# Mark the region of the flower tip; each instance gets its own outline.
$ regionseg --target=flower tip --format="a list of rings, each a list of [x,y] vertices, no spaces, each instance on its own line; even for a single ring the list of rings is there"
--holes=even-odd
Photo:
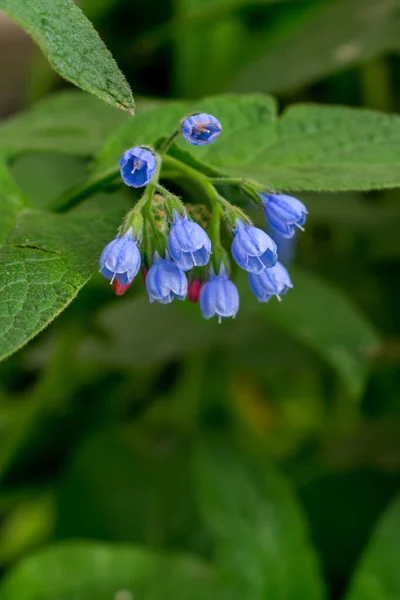
[[[134,279],[129,283],[125,285],[120,283],[115,277],[114,277],[112,281],[111,282],[112,288],[114,292],[117,296],[121,296],[125,294],[131,286],[133,283]]]

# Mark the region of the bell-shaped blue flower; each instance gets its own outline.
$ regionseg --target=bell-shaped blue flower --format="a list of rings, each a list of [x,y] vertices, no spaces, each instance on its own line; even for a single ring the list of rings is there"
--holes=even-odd
[[[147,185],[154,175],[156,171],[156,156],[149,150],[142,147],[136,146],[124,152],[120,161],[120,166],[121,176],[125,184],[135,188],[139,188]]]
[[[304,204],[296,198],[282,194],[275,194],[259,193],[264,205],[266,218],[273,229],[283,236],[287,238],[293,237],[297,228],[302,230],[305,223],[308,212]]]
[[[182,125],[182,135],[186,141],[193,145],[199,146],[209,144],[215,141],[215,140],[220,134],[222,130],[221,123],[214,116],[203,113],[199,113],[190,116],[183,120]]]
[[[106,278],[113,282],[115,278],[121,285],[125,286],[132,282],[139,270],[141,263],[141,257],[136,242],[133,237],[132,227],[126,233],[110,242],[103,250],[100,257],[99,262],[100,273]]]
[[[165,304],[171,303],[176,298],[180,300],[184,300],[187,294],[188,284],[186,276],[180,267],[167,256],[164,260],[157,253],[155,259],[146,276],[146,287],[149,297],[150,302],[156,301]]]
[[[275,266],[265,269],[258,274],[252,273],[249,274],[249,282],[251,290],[256,296],[260,302],[268,302],[273,295],[277,296],[278,300],[281,300],[280,296],[286,293],[289,289],[293,287],[289,274],[285,267],[278,261]]]
[[[239,294],[237,288],[233,282],[229,280],[224,268],[222,266],[219,275],[211,274],[210,278],[203,286],[200,293],[200,307],[203,317],[210,320],[216,314],[220,323],[222,317],[235,317],[239,308]]]
[[[275,243],[269,235],[261,229],[245,224],[241,221],[237,220],[236,225],[235,236],[231,248],[232,255],[236,263],[242,268],[249,272],[258,273],[264,269],[273,266],[277,261],[277,248]]]
[[[175,210],[174,217],[174,222],[171,229],[168,241],[168,247],[170,255],[182,270],[187,271],[196,266],[203,266],[207,264],[209,260],[211,252],[211,241],[204,229],[199,225],[185,217],[181,217]]]

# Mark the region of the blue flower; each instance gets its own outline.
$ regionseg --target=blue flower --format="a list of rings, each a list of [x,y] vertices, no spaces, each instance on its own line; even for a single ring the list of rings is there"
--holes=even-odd
[[[121,176],[125,184],[135,188],[139,188],[147,185],[154,175],[156,171],[156,159],[154,154],[148,149],[137,146],[124,152],[120,161],[120,166]]]
[[[276,295],[279,300],[281,295],[285,294],[293,285],[287,270],[280,262],[277,262],[275,266],[265,269],[260,274],[250,273],[249,276],[249,282],[251,290],[256,296],[260,302],[268,302],[273,295]]]
[[[102,251],[99,261],[100,273],[106,278],[113,282],[115,278],[120,284],[125,286],[132,282],[139,270],[141,263],[141,256],[135,240],[132,233],[132,227],[126,233],[110,242]]]
[[[203,317],[209,319],[217,315],[220,323],[222,317],[235,317],[239,308],[239,296],[237,288],[234,283],[229,280],[224,268],[222,266],[219,275],[212,274],[210,278],[203,286],[200,293],[200,306]]]
[[[175,210],[174,217],[174,222],[172,226],[168,241],[168,246],[169,252],[172,258],[182,270],[187,271],[195,266],[203,266],[207,264],[209,260],[211,252],[211,241],[207,234],[201,226],[185,217],[181,217]]]
[[[277,260],[277,248],[275,243],[269,235],[260,229],[243,223],[242,221],[238,220],[234,238],[231,249],[232,255],[237,264],[242,268],[250,272],[257,273],[261,272],[264,268],[273,266]]]
[[[296,227],[302,230],[306,220],[306,216],[308,212],[304,204],[296,198],[282,194],[273,194],[259,193],[264,205],[265,211],[265,215],[272,228],[273,228],[284,237],[289,238],[293,237],[296,231]]]
[[[193,145],[199,146],[209,144],[215,141],[215,139],[221,134],[222,128],[221,123],[214,116],[204,113],[200,113],[187,117],[182,123],[182,135],[186,141]]]
[[[176,298],[183,301],[186,298],[188,285],[187,279],[185,274],[176,263],[167,256],[164,260],[156,253],[155,261],[148,271],[146,278],[146,288],[149,296],[150,302],[156,301],[165,304],[171,303]]]

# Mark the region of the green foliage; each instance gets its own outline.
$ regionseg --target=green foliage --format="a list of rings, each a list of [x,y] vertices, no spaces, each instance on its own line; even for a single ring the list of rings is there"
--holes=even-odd
[[[307,540],[303,516],[286,483],[270,466],[264,464],[262,469],[246,463],[241,454],[222,442],[205,439],[200,445],[196,455],[196,471],[201,509],[208,524],[215,537],[215,554],[217,563],[235,578],[238,586],[247,598],[261,599],[266,597],[293,600],[301,599],[318,600],[325,597],[314,554]]]
[[[182,141],[179,146],[222,174],[253,179],[264,185],[266,189],[332,191],[375,189],[396,187],[400,183],[397,166],[400,140],[400,118],[369,111],[335,107],[308,105],[300,105],[289,108],[279,119],[276,114],[274,100],[268,96],[256,95],[240,96],[240,95],[210,97],[188,107],[185,112],[202,111],[217,114],[223,125],[223,132],[217,144],[193,149]],[[113,172],[117,175],[116,161],[126,147],[128,139],[135,143],[146,138],[152,144],[172,130],[178,119],[179,110],[184,110],[182,106],[173,104],[161,107],[121,127],[108,141],[96,160],[94,173],[97,181]]]
[[[74,91],[65,91],[45,99],[33,107],[28,111],[1,123],[0,128],[0,147],[12,158],[22,153],[37,152],[47,152],[64,153],[79,156],[90,156],[97,152],[103,143],[105,137],[109,135],[122,123],[127,119],[125,115],[100,102],[91,96]]]
[[[231,90],[244,92],[256,86],[260,91],[273,92],[286,92],[311,83],[333,72],[344,70],[387,52],[400,50],[398,31],[400,26],[398,14],[400,3],[396,0],[382,0],[378,3],[374,0],[342,0],[322,2],[317,10],[309,10],[302,19],[293,22],[273,35],[262,48],[263,56],[245,66],[234,78],[230,86]],[[285,68],[295,62],[296,69]],[[264,77],[260,79],[260,73],[266,73]]]
[[[384,600],[397,597],[400,593],[400,574],[398,566],[398,559],[400,548],[399,534],[400,528],[400,498],[397,497],[391,506],[386,510],[377,526],[367,549],[356,571],[349,591],[346,596],[346,600]]]
[[[283,303],[271,301],[267,307],[262,305],[254,306],[254,299],[247,286],[241,285],[242,302],[248,310],[257,310],[260,319],[272,323],[314,350],[330,364],[337,371],[351,395],[358,397],[363,390],[368,374],[370,362],[379,349],[380,340],[378,334],[368,322],[340,291],[336,290],[327,283],[310,274],[291,267],[295,287],[292,294],[286,296]]]
[[[123,215],[124,202],[113,202],[110,211],[108,198],[90,203],[65,216],[61,216],[32,209],[24,205],[21,199],[6,195],[8,205],[3,203],[3,220],[0,227],[0,239],[3,244],[0,249],[2,269],[0,273],[1,305],[1,331],[0,356],[3,358],[18,349],[53,320],[71,301],[80,289],[89,279],[95,267],[98,256],[98,249],[114,234]]]
[[[72,0],[37,0],[33,3],[28,3],[23,0],[1,0],[0,9],[4,11],[28,31],[45,53],[53,67],[59,74],[76,85],[116,107],[133,112],[134,108],[134,100],[129,86],[112,56],[89,21]]]
[[[125,545],[110,545],[85,542],[71,542],[44,550],[30,557],[18,567],[4,583],[1,591],[3,600],[49,600],[56,597],[62,600],[92,600],[94,596],[99,600],[106,600],[120,592],[124,592],[137,595],[146,600],[153,600],[165,596],[190,600],[200,600],[204,598],[235,598],[234,590],[226,590],[213,570],[194,558],[186,557],[163,556],[150,551]]]
[[[400,596],[398,560],[400,531],[398,489],[400,459],[398,266],[400,118],[397,92],[400,0],[153,0],[143,3],[115,0],[0,0],[0,7],[35,39],[42,50],[22,74],[24,44],[11,42],[12,26],[0,13],[0,111],[6,115],[0,126],[0,600],[320,600],[394,600]],[[233,235],[222,213],[244,210],[258,227],[268,228],[257,194],[258,189],[293,191],[309,208],[305,234],[297,233],[289,250],[295,263],[287,265],[295,287],[279,302],[259,303],[250,291],[246,275],[233,264],[230,275],[240,290],[240,311],[236,319],[204,321],[196,303],[149,304],[141,272],[123,299],[96,272],[101,248],[114,237],[125,213],[138,203],[146,224],[141,249],[149,264],[161,223],[167,232],[164,194],[176,193],[213,238],[213,262],[219,257],[218,236],[228,254]],[[163,158],[159,183],[151,182],[145,198],[157,193],[153,203],[140,202],[140,192],[121,185],[118,160],[133,145],[150,145]],[[224,129],[215,144],[194,148],[177,133],[183,116],[205,111],[219,118]],[[130,88],[112,56],[140,95],[136,116]],[[53,70],[92,95],[68,89]],[[208,276],[199,269],[188,275]]]

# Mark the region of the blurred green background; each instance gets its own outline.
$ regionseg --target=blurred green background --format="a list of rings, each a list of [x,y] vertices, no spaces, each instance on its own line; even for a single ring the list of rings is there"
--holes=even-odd
[[[85,544],[123,542],[172,555],[187,554],[246,573],[243,597],[289,600],[320,598],[318,592],[300,584],[302,556],[315,547],[329,599],[342,598],[379,519],[400,490],[400,269],[400,207],[398,190],[386,192],[300,195],[310,211],[307,229],[292,248],[295,289],[282,302],[259,306],[244,297],[237,320],[220,325],[201,320],[196,305],[149,306],[139,277],[128,295],[117,299],[99,275],[94,277],[68,309],[48,329],[0,366],[0,574],[6,577],[16,564],[55,542],[80,539],[75,559],[85,565]],[[82,0],[78,3],[94,24],[130,82],[139,106],[150,98],[196,98],[220,92],[268,92],[278,97],[280,109],[294,102],[342,104],[396,113],[400,104],[400,0]],[[0,13],[0,110],[4,116],[26,109],[49,93],[66,87],[22,31]],[[85,161],[68,156],[29,153],[13,163],[13,174],[24,191],[43,207],[82,177]],[[103,584],[81,593],[49,591],[28,598],[136,600],[146,596]],[[373,583],[351,599],[400,599],[400,546],[392,540],[391,550],[378,553],[382,571],[397,562],[397,583],[374,595]],[[191,598],[191,592],[166,584],[162,568],[175,572],[165,561],[159,571],[160,588],[150,598]],[[39,578],[51,580],[51,559],[37,566]],[[400,541],[400,509],[389,528]],[[257,540],[264,525],[274,542]],[[273,489],[257,490],[261,479]],[[296,530],[308,527],[309,541]],[[235,598],[239,584],[225,597]],[[215,597],[205,588],[201,598]]]

